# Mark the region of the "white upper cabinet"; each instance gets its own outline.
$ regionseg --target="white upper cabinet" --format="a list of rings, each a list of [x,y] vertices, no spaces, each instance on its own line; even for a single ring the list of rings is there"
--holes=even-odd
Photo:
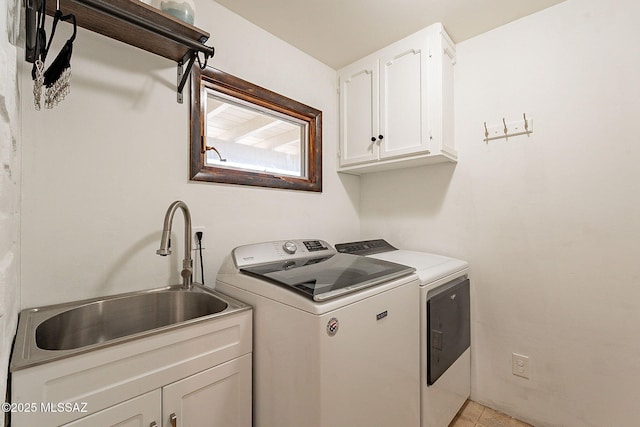
[[[455,46],[440,24],[435,24],[339,70],[340,124],[340,163],[339,171],[357,174],[447,161],[455,162],[458,156],[454,148],[453,121],[453,66],[455,62]]]

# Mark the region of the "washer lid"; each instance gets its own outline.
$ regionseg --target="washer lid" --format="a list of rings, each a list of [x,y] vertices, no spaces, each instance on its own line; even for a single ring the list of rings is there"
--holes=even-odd
[[[263,279],[275,284],[285,286],[294,291],[299,292],[315,301],[322,301],[333,298],[413,273],[416,269],[397,263],[355,255],[334,253],[328,255],[281,260],[274,262],[239,267],[239,270],[243,273]]]

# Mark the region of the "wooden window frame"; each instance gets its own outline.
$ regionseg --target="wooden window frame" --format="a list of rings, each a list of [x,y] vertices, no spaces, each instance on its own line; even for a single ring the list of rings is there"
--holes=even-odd
[[[190,180],[199,181],[318,192],[322,192],[322,112],[316,109],[211,67],[201,70],[198,66],[192,68],[191,86],[190,143],[191,147],[190,166]],[[306,160],[306,177],[297,177],[206,165],[205,125],[206,113],[203,109],[208,91],[214,91],[233,98],[306,122],[307,135]]]

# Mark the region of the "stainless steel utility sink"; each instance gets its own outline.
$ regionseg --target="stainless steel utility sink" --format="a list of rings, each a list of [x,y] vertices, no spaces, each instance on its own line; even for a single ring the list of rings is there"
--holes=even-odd
[[[38,348],[48,350],[65,350],[79,348],[127,336],[208,315],[219,313],[226,309],[228,304],[224,301],[208,293],[165,291],[161,291],[125,297],[96,301],[60,313],[40,323],[36,329],[36,343]]]
[[[185,289],[181,286],[168,287],[38,308],[23,310],[20,315],[11,369],[15,370],[112,345],[201,321],[215,318],[251,308],[245,304],[195,283],[191,289]]]

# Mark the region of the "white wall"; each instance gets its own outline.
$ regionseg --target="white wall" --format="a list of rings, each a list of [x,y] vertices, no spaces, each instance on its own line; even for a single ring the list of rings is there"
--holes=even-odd
[[[212,286],[221,260],[237,245],[266,240],[309,237],[335,240],[359,237],[358,178],[337,176],[335,172],[337,125],[336,75],[335,71],[211,1],[197,1],[196,25],[211,33],[211,43],[217,52],[210,65],[323,111],[324,189],[322,194],[194,182],[188,180],[189,142],[189,102],[177,104],[175,98],[176,63],[81,29],[73,49],[71,94],[53,110],[33,111],[29,70],[22,71],[23,99],[22,308],[180,283],[179,271],[183,254],[183,226],[180,212],[174,223],[173,255],[169,258],[156,256],[165,211],[171,202],[180,198],[190,206],[194,226],[205,226],[205,281]],[[59,27],[60,44],[68,37],[69,29]]]
[[[13,27],[10,19],[15,11],[12,7],[10,15],[8,3],[4,2],[0,5],[0,372],[7,372],[12,343],[17,321],[19,290],[19,274],[20,256],[18,233],[20,217],[19,203],[20,177],[19,145],[20,141],[20,119],[19,108],[20,96],[18,89],[16,66],[17,66],[17,50],[10,42],[7,29]],[[4,398],[7,384],[6,375],[1,374],[0,397]],[[0,426],[4,426],[4,414],[0,412]]]
[[[637,401],[640,372],[640,264],[637,259],[640,252],[640,143],[637,130],[640,94],[639,4],[632,0],[571,0],[457,45],[456,73],[456,141],[460,154],[460,163],[364,176],[361,183],[361,217],[363,238],[383,237],[403,247],[447,254],[472,262],[472,398],[539,426],[636,426],[640,411]],[[534,134],[484,143],[483,121],[497,125],[503,117],[516,120],[524,113],[534,119]],[[511,352],[530,356],[532,377],[528,380],[511,375]]]

